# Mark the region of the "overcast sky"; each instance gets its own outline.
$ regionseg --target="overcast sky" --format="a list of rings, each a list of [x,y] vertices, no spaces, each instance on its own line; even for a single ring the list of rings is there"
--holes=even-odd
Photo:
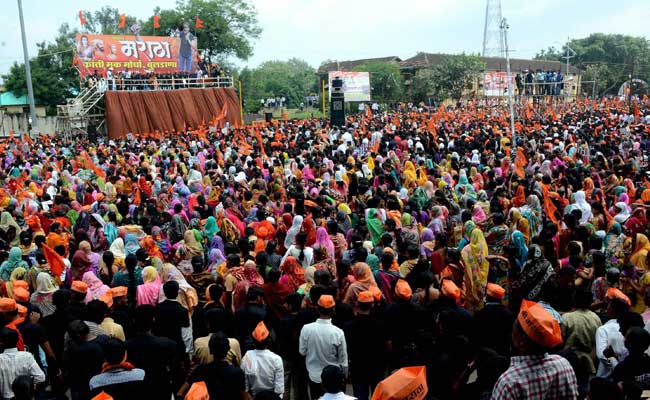
[[[405,60],[420,51],[458,53],[481,52],[486,0],[251,0],[257,8],[262,34],[254,44],[254,54],[248,61],[237,61],[238,65],[255,67],[264,61],[274,59],[302,58],[316,68],[325,59],[345,60],[386,56],[398,56]],[[550,45],[561,46],[569,37],[580,38],[594,32],[617,33],[640,36],[648,34],[647,23],[650,19],[650,8],[646,0],[585,0],[581,1],[553,0],[502,0],[502,12],[509,22],[509,42],[515,58],[531,58],[537,51]],[[66,22],[78,27],[77,11],[81,9],[92,11],[106,4],[119,8],[121,12],[143,19],[151,17],[154,6],[173,8],[175,0],[113,0],[109,2],[81,0],[22,0],[30,55],[36,55],[35,43],[54,38],[61,23]],[[5,73],[14,61],[23,61],[17,3],[13,0],[3,0],[0,24],[5,32],[0,40],[0,73]]]

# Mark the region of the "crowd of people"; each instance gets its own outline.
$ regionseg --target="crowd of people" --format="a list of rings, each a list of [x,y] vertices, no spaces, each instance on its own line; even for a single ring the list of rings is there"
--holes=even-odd
[[[170,90],[211,86],[218,86],[218,78],[224,78],[231,75],[228,70],[216,64],[207,64],[201,60],[195,73],[157,73],[150,71],[130,71],[128,68],[122,71],[115,71],[111,68],[100,71],[96,70],[93,74],[88,75],[84,77],[83,86],[88,88],[92,87],[96,87],[98,91],[103,92],[107,90]]]
[[[246,399],[350,399],[383,399],[638,399],[650,383],[650,305],[649,234],[650,176],[646,170],[650,128],[646,97],[629,104],[618,99],[576,101],[533,111],[522,107],[513,139],[505,106],[472,100],[429,112],[416,106],[349,116],[344,127],[331,127],[325,119],[281,121],[235,129],[228,126],[91,143],[44,137],[0,143],[0,350],[0,398],[57,398],[88,399],[175,398]],[[407,385],[407,375],[390,375],[415,366],[424,367],[425,383],[400,398],[385,393]]]

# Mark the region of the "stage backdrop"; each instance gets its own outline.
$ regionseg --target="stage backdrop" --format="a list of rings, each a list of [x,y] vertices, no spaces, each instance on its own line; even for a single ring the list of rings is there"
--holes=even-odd
[[[328,74],[329,86],[331,89],[332,80],[336,77],[340,77],[343,81],[343,91],[345,95],[345,102],[362,102],[371,100],[371,93],[369,72],[359,72],[337,71],[330,71]],[[330,100],[332,91],[330,89]]]
[[[127,70],[138,72],[174,73],[179,71],[179,58],[180,38],[165,36],[106,35],[76,34],[76,49],[75,60],[81,76],[92,74],[96,71],[102,73],[110,68],[115,72]],[[196,70],[196,50],[192,48],[192,72]]]
[[[164,91],[107,91],[105,95],[107,133],[110,138],[124,137],[128,132],[135,135],[160,131],[179,132],[188,127],[197,128],[203,123],[207,125],[214,119],[223,117],[220,122],[221,126],[228,121],[232,126],[240,118],[239,101],[233,88],[207,88],[205,89],[187,89]]]

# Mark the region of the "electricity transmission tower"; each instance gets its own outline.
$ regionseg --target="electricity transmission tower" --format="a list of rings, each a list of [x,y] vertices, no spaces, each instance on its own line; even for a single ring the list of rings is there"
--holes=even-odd
[[[503,31],[500,26],[502,21],[501,2],[500,0],[486,0],[485,22],[484,29],[482,52],[482,57],[504,57],[504,49],[503,44],[504,42]]]

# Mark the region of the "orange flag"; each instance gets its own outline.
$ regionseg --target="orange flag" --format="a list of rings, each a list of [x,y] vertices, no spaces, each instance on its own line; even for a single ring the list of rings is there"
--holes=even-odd
[[[120,29],[124,28],[126,25],[126,15],[124,14],[120,14],[120,21],[117,27]]]
[[[153,15],[153,28],[155,29],[159,29],[160,27],[160,17],[159,15],[155,15],[154,17]]]
[[[637,102],[636,101],[633,105],[633,112],[635,119],[635,121],[639,119],[641,115]]]
[[[547,216],[553,223],[558,224],[558,220],[556,216],[557,209],[553,202],[552,202],[549,184],[542,184],[542,190],[544,205],[544,210]]]
[[[527,160],[523,150],[521,147],[517,147],[517,154],[515,158],[514,167],[514,171],[521,179],[525,178],[525,168],[527,164]]]
[[[61,276],[61,275],[65,268],[65,264],[62,257],[55,251],[52,248],[45,244],[42,245],[45,258],[49,264],[50,270],[55,276]]]
[[[80,10],[78,14],[79,18],[80,24],[82,27],[86,25],[87,22],[84,16],[84,14],[83,10]]]
[[[197,16],[195,22],[195,28],[198,29],[204,29],[205,27],[202,20]]]

